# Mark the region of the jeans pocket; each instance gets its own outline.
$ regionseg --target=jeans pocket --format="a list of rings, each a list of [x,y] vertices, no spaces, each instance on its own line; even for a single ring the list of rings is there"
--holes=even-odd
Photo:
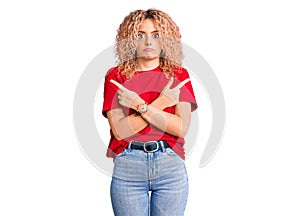
[[[166,150],[165,150],[168,155],[174,156],[178,156],[178,154],[171,148],[166,148]]]
[[[118,158],[126,156],[129,152],[129,149],[125,148],[123,151],[118,154],[115,158]]]

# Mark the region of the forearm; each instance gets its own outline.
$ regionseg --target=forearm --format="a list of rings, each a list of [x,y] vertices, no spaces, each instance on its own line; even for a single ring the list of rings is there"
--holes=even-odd
[[[108,111],[109,122],[114,135],[119,140],[130,137],[139,132],[145,128],[149,125],[149,123],[137,113],[134,113],[130,115],[126,116],[124,114],[121,109],[117,109],[119,110]],[[164,102],[159,99],[157,99],[151,103],[151,106],[155,107],[160,110],[164,109],[163,103]],[[136,104],[143,103],[144,101],[140,99]]]
[[[118,138],[122,139],[127,138],[136,134],[145,128],[150,124],[144,120],[139,114],[135,113],[134,113],[130,115],[122,118],[117,122],[116,126],[120,137]]]
[[[110,124],[114,134],[116,138],[120,140],[131,136],[141,131],[150,124],[163,131],[178,137],[184,137],[186,134],[189,126],[190,118],[190,103],[179,103],[176,107],[175,114],[168,113],[163,111],[165,107],[163,99],[158,98],[154,101],[148,105],[148,112],[141,114],[134,113],[126,117],[122,111],[122,116],[116,113],[112,123],[110,119]],[[141,98],[136,104],[145,103]],[[132,107],[137,107],[136,105]]]
[[[149,105],[148,107],[148,111],[145,113],[141,114],[141,117],[150,124],[163,131],[175,136],[179,137],[183,137],[185,136],[188,129],[189,121],[184,121],[183,117],[179,115],[168,113],[161,110],[155,107],[156,106]]]

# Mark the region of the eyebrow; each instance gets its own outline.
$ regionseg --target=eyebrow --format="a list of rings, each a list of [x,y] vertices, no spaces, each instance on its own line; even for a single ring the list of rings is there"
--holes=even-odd
[[[150,32],[152,33],[158,33],[160,31],[156,30],[154,31]],[[147,32],[141,31],[137,31],[140,33],[145,33]]]

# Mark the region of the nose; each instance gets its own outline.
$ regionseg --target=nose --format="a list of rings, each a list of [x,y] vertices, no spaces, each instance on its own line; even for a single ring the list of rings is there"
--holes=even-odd
[[[145,41],[145,45],[147,46],[152,45],[152,37],[150,36],[146,36]]]

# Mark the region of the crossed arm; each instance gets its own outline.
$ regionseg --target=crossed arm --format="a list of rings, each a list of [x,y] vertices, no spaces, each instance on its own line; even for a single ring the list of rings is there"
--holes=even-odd
[[[110,126],[115,137],[119,140],[129,137],[139,132],[150,124],[163,131],[178,137],[184,137],[187,133],[190,122],[191,114],[191,104],[187,102],[179,102],[179,98],[180,88],[187,83],[189,79],[182,81],[179,85],[172,89],[169,88],[172,84],[173,80],[172,77],[158,98],[148,105],[148,111],[142,114],[134,113],[126,117],[121,108],[109,110],[107,114]],[[137,110],[137,106],[145,102],[144,100],[139,97],[136,93],[127,89],[119,83],[113,80],[110,81],[119,88],[118,95],[119,101],[121,105],[130,108]],[[175,104],[175,114],[162,111],[167,107],[174,106]]]

